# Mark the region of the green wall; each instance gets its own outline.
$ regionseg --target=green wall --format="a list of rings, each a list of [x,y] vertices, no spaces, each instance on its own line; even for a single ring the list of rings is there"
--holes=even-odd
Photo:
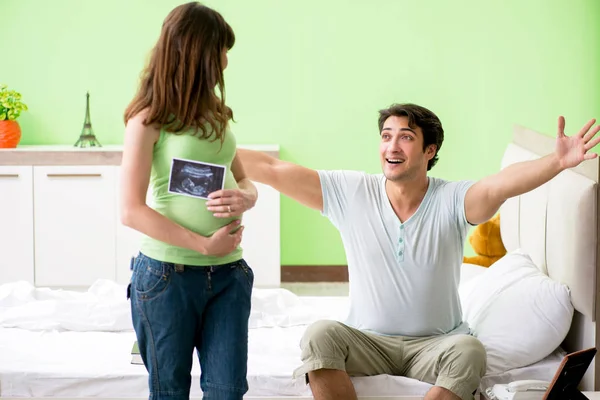
[[[488,1],[336,0],[214,0],[206,2],[222,12],[238,36],[226,74],[227,98],[238,120],[234,127],[239,143],[279,143],[282,158],[314,168],[347,168],[379,172],[377,110],[395,102],[415,102],[433,109],[445,123],[446,139],[433,174],[446,179],[476,179],[496,171],[514,122],[554,135],[558,115],[565,115],[569,133],[593,117],[600,117],[600,29],[598,23],[600,4],[597,0],[492,0]],[[82,127],[87,89],[91,94],[91,114],[94,130],[103,144],[121,144],[123,132],[122,113],[136,87],[139,73],[167,12],[181,0],[0,0],[0,81],[21,92],[30,109],[22,115],[23,144],[74,144]],[[282,264],[346,264],[338,234],[323,216],[282,198]]]

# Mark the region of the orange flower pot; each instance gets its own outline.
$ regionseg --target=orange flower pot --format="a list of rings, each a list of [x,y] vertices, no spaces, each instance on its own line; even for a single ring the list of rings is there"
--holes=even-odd
[[[21,138],[21,130],[19,125],[16,120],[0,120],[0,148],[16,148]]]

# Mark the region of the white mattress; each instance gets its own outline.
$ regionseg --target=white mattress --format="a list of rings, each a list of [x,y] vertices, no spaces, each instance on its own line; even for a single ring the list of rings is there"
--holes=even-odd
[[[80,397],[147,398],[147,373],[143,365],[132,365],[130,352],[135,335],[131,328],[127,301],[123,297],[122,288],[112,282],[100,282],[85,293],[59,292],[33,288],[24,283],[0,286],[0,397]],[[254,291],[249,346],[248,396],[310,396],[310,390],[303,379],[291,380],[292,371],[299,365],[300,356],[299,341],[307,325],[317,319],[326,318],[344,320],[349,300],[344,297],[298,297],[282,289],[262,290],[258,289]],[[358,396],[375,396],[424,395],[431,385],[409,378],[383,375],[372,377],[352,377]],[[508,372],[500,376],[485,376],[480,389],[518,379],[551,379],[562,358],[563,353],[559,350],[546,359],[532,366]],[[198,360],[194,356],[192,397],[200,397]]]

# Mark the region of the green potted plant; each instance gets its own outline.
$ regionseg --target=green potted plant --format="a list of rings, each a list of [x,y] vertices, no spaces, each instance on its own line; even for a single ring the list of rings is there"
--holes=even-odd
[[[8,90],[7,85],[1,84],[0,87],[0,148],[15,148],[21,140],[21,130],[17,120],[22,111],[26,111],[28,108],[21,100],[21,94],[13,90]]]

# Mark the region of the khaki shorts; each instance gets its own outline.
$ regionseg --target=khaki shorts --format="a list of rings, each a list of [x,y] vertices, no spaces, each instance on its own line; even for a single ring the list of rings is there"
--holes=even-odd
[[[351,376],[368,376],[384,374],[410,377],[449,390],[464,400],[471,400],[486,370],[486,352],[480,341],[473,336],[461,334],[452,334],[429,337],[413,337],[385,336],[364,332],[347,326],[337,321],[322,320],[316,322],[307,328],[301,341],[301,356],[303,364],[294,371],[294,379],[317,369],[332,369],[345,371]]]

